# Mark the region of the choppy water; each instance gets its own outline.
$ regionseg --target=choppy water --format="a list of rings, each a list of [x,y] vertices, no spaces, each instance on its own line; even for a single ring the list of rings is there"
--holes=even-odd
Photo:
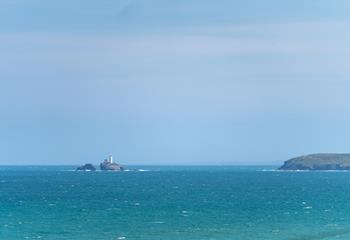
[[[313,240],[350,239],[350,172],[287,172],[261,171],[263,167],[141,167],[153,171],[107,172],[80,172],[68,171],[73,167],[0,167],[0,239],[12,240],[23,239],[67,239],[71,240],[90,239],[185,239],[275,240]]]

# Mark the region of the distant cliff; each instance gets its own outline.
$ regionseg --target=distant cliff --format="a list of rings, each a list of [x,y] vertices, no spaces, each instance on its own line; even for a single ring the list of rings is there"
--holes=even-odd
[[[312,154],[298,157],[285,161],[283,165],[278,170],[350,170],[350,154],[338,154],[328,153],[326,154]]]

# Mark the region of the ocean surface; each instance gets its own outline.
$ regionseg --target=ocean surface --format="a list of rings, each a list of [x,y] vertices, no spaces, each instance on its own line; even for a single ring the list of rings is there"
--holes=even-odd
[[[193,239],[244,240],[317,240],[350,239],[350,172],[286,172],[272,171],[275,167],[221,167],[217,166],[189,167],[134,166],[130,168],[134,171],[122,172],[75,172],[73,166],[45,167],[0,167],[0,240],[33,239],[68,240],[111,239],[135,239],[154,240],[158,239],[181,240]],[[139,171],[140,168],[149,171]]]

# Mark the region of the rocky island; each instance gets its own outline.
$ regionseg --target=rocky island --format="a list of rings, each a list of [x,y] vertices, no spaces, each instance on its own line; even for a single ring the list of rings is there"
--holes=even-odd
[[[86,164],[77,168],[76,171],[96,171],[96,168],[92,165],[94,164],[87,163],[89,164]]]
[[[112,155],[108,155],[110,156],[101,163],[100,164],[100,170],[107,171],[123,171],[124,169],[124,167],[123,167],[117,163],[115,163],[114,164]],[[77,168],[76,171],[94,171],[97,169],[93,166],[94,165],[89,163],[84,165],[83,165]]]
[[[290,159],[284,162],[284,164],[278,170],[350,170],[350,154],[344,154],[324,153],[319,154],[314,154],[306,155]]]
[[[116,171],[122,171],[125,169],[120,165],[118,164],[113,162],[113,160],[112,155],[109,155],[108,159],[106,159],[100,164],[100,168],[101,170]]]

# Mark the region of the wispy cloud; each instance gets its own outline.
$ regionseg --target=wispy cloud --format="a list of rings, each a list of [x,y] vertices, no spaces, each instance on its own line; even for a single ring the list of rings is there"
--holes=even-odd
[[[268,24],[260,24],[202,28],[192,29],[192,33],[187,32],[162,35],[136,35],[132,36],[118,35],[86,35],[32,33],[2,34],[0,40],[2,51],[15,53],[17,48],[21,50],[25,48],[34,51],[50,52],[58,54],[64,52],[78,53],[83,50],[87,54],[103,54],[107,56],[124,58],[133,57],[141,57],[156,58],[222,56],[241,54],[341,54],[350,50],[347,44],[350,36],[347,30],[350,26],[350,22],[308,22],[304,23]]]
[[[343,93],[344,80],[350,73],[348,65],[350,49],[347,45],[348,34],[345,30],[350,23],[346,22],[307,22],[303,23],[241,25],[201,29],[195,29],[192,33],[186,32],[169,35],[106,35],[23,33],[4,34],[0,35],[0,48],[2,55],[0,61],[1,77],[14,82],[7,84],[13,90],[19,81],[24,87],[19,90],[23,95],[41,102],[45,99],[52,99],[51,104],[60,105],[61,98],[55,89],[59,89],[68,99],[74,99],[75,92],[84,89],[86,93],[81,93],[80,97],[86,99],[84,104],[78,101],[75,109],[83,109],[83,106],[99,108],[101,101],[132,102],[135,110],[138,103],[131,99],[145,99],[142,106],[157,106],[166,111],[165,103],[172,109],[185,109],[189,111],[205,111],[201,103],[205,103],[212,109],[227,108],[241,111],[242,102],[246,108],[262,109],[265,105],[272,109],[295,105],[310,109],[320,109],[324,106],[343,106],[345,95],[341,93],[329,101],[322,100],[329,88]],[[95,88],[105,93],[102,98],[94,92]],[[4,90],[3,97],[10,97],[11,91]],[[49,83],[47,79],[60,79],[55,84]],[[45,92],[38,96],[39,85]],[[341,83],[336,85],[330,84],[330,79]],[[33,93],[25,91],[29,88],[36,89]],[[139,88],[135,97],[135,85]]]

